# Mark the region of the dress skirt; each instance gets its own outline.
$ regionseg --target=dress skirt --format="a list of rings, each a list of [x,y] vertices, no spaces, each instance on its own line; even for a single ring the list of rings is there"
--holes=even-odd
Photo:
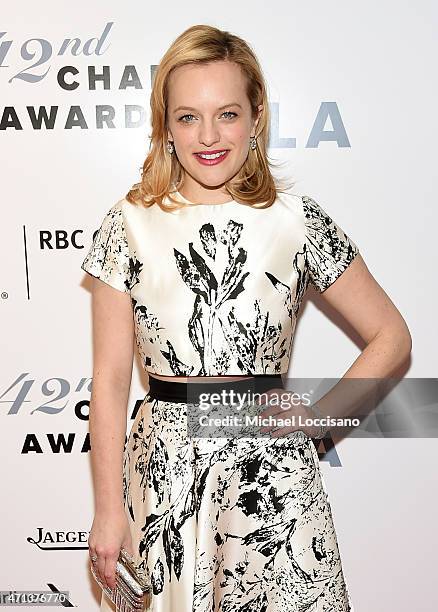
[[[353,608],[344,576],[331,509],[314,440],[300,431],[289,437],[253,436],[249,437],[194,437],[188,434],[188,392],[186,383],[163,381],[150,377],[150,388],[135,417],[124,452],[123,481],[125,507],[130,525],[135,562],[152,585],[152,612],[352,612]],[[263,384],[256,391],[283,388],[280,375],[263,376]],[[245,380],[207,384],[226,388],[240,388]],[[115,609],[103,593],[100,611],[108,612]]]

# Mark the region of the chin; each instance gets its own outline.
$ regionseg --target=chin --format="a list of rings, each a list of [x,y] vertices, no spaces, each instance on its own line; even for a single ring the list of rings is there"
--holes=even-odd
[[[199,176],[197,179],[198,181],[206,186],[210,187],[214,187],[222,185],[232,178],[232,175],[228,175],[206,176]]]
[[[233,178],[239,170],[239,168],[229,171],[225,172],[220,168],[215,169],[213,168],[208,168],[203,172],[199,172],[199,168],[196,172],[192,172],[191,175],[196,181],[205,186],[213,188],[215,187],[219,187],[227,182]]]

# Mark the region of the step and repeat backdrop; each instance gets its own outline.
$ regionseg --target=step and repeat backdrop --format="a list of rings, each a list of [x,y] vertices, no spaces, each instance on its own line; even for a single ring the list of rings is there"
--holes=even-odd
[[[88,415],[92,369],[90,278],[79,268],[104,214],[140,177],[140,169],[149,148],[151,79],[161,57],[176,36],[194,23],[210,24],[239,35],[250,43],[261,62],[268,85],[271,116],[270,155],[296,183],[295,192],[313,196],[355,240],[370,270],[405,317],[413,338],[413,352],[402,376],[432,380],[436,373],[436,185],[436,121],[437,87],[435,75],[437,5],[421,0],[415,6],[390,0],[384,3],[264,2],[255,0],[230,4],[117,2],[68,4],[45,1],[4,5],[0,30],[0,111],[2,235],[0,296],[3,347],[0,392],[1,516],[0,591],[68,592],[63,605],[87,612],[99,609],[100,595],[89,572],[87,539],[94,515],[89,453]],[[436,578],[436,437],[430,434],[383,436],[376,434],[346,439],[331,449],[319,448],[321,466],[330,496],[346,578],[356,612],[429,611],[437,609]],[[310,288],[298,324],[289,377],[341,377],[361,351],[360,341]],[[128,433],[135,410],[149,386],[136,355],[128,412]],[[394,394],[391,409],[408,413],[416,399]],[[432,432],[434,422],[433,397],[429,414]]]

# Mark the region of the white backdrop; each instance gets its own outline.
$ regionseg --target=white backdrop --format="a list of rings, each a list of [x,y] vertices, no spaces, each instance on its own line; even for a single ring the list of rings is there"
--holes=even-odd
[[[436,6],[431,1],[405,2],[287,2],[257,0],[215,4],[196,1],[159,3],[129,2],[62,3],[43,0],[37,3],[10,3],[3,7],[0,43],[2,202],[1,333],[5,348],[0,389],[1,409],[2,501],[0,590],[68,590],[70,603],[87,612],[98,609],[98,595],[88,571],[87,537],[94,513],[87,441],[87,416],[91,370],[90,280],[79,268],[103,214],[136,182],[148,147],[151,71],[176,35],[195,23],[209,23],[242,36],[254,47],[267,77],[272,114],[272,157],[288,161],[287,171],[297,180],[296,191],[314,197],[355,240],[369,268],[405,317],[413,338],[412,362],[406,377],[436,377],[436,223],[436,68]],[[435,504],[435,439],[346,439],[336,449],[340,466],[321,461],[331,500],[345,573],[356,612],[429,611],[437,609]],[[290,375],[306,377],[340,377],[361,350],[350,331],[343,328],[318,296],[310,289],[297,330]],[[136,362],[128,414],[144,396],[148,385]],[[74,39],[62,50],[64,39]]]

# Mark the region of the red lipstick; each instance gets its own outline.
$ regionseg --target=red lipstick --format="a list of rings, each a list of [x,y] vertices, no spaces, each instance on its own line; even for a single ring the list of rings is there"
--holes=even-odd
[[[201,151],[194,154],[195,158],[202,164],[207,166],[216,165],[222,162],[228,155],[229,151],[227,150],[211,150],[209,151]],[[201,157],[206,156],[208,157]]]

